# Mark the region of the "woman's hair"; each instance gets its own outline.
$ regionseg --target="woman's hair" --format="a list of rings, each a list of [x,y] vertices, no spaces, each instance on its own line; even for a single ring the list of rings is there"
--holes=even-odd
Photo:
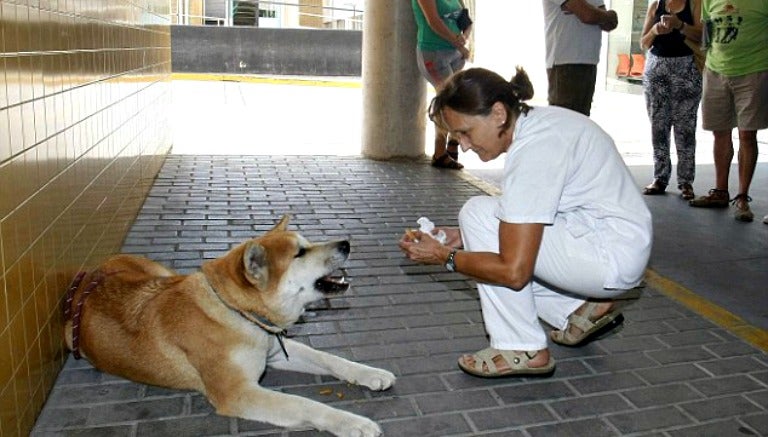
[[[455,73],[441,86],[429,107],[429,117],[439,127],[447,130],[442,114],[446,107],[463,114],[485,116],[490,114],[493,105],[497,102],[501,102],[507,109],[507,118],[502,126],[500,135],[510,127],[512,117],[529,111],[531,107],[523,102],[532,98],[534,93],[533,87],[527,74],[522,67],[517,67],[515,76],[509,81],[492,71],[481,68],[472,68]]]

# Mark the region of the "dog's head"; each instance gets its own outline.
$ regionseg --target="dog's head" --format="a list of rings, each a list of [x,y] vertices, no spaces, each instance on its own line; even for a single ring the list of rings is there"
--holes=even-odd
[[[302,314],[306,305],[327,295],[345,291],[349,286],[343,276],[334,275],[347,259],[350,252],[349,241],[336,241],[321,243],[312,243],[298,233],[287,230],[289,217],[285,215],[274,228],[259,238],[247,241],[233,249],[223,257],[203,265],[203,271],[209,282],[228,304],[239,310],[259,314],[278,326],[285,327],[295,322]]]

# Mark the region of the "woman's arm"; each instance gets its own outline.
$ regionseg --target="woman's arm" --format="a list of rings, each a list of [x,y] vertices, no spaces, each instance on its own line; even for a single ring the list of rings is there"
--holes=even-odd
[[[465,46],[466,42],[464,35],[460,33],[456,34],[446,25],[438,14],[436,2],[435,0],[417,0],[417,2],[422,11],[427,22],[430,27],[435,33],[458,49]]]
[[[517,290],[522,288],[532,279],[544,228],[544,224],[513,224],[500,222],[499,233],[500,253],[483,252],[457,251],[454,260],[457,272],[470,276],[480,281],[501,285]],[[442,245],[433,239],[418,233],[415,240],[406,235],[400,242],[400,247],[410,259],[421,263],[441,265],[445,264],[453,248],[448,245]]]
[[[692,9],[691,9],[693,21],[692,25],[682,23],[680,26],[680,31],[686,38],[699,43],[702,39],[702,34],[703,28],[701,20],[701,0],[691,0]]]
[[[663,26],[661,22],[654,24],[655,18],[655,13],[658,6],[658,1],[654,0],[649,3],[641,35],[640,45],[643,50],[647,50],[652,46],[656,36],[660,34],[669,33],[670,30]]]
[[[500,254],[485,252],[457,252],[454,260],[458,271],[481,281],[502,285],[517,290],[521,289],[532,279],[536,260],[543,235],[544,225],[535,223],[525,224],[513,224],[500,222],[499,233]]]
[[[612,10],[607,10],[603,7],[599,8],[592,5],[585,0],[567,0],[560,5],[562,9],[574,14],[582,23],[596,25],[600,26],[603,31],[610,31],[616,28],[618,23],[618,18],[616,12]]]

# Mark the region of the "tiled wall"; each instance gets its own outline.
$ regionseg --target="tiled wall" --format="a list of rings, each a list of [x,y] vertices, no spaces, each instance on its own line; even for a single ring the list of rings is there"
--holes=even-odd
[[[0,436],[27,435],[65,358],[60,307],[64,291],[75,272],[118,250],[126,233],[171,145],[168,112],[170,101],[170,13],[168,0],[16,0],[0,0]]]

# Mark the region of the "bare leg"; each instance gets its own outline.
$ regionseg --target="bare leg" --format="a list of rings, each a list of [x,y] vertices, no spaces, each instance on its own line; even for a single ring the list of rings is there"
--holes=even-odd
[[[739,190],[737,194],[748,194],[749,190],[756,166],[758,154],[757,135],[757,131],[745,131],[739,130],[739,150],[738,154],[739,184]]]
[[[715,165],[715,188],[728,191],[728,183],[730,167],[734,155],[733,142],[731,136],[731,131],[714,131],[714,150],[713,150]]]

